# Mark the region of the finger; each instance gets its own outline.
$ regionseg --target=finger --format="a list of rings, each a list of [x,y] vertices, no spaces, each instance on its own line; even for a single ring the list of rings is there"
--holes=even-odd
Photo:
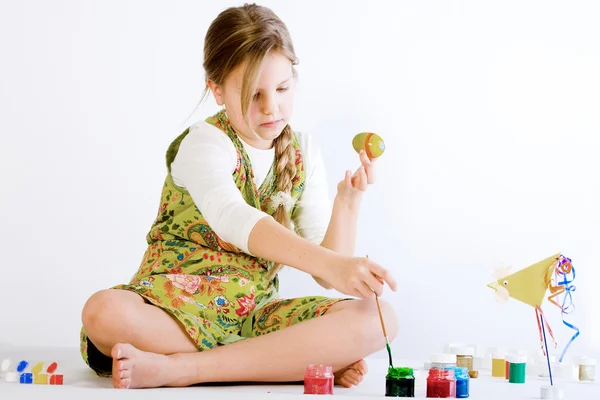
[[[364,170],[364,166],[360,165],[362,166],[358,167],[352,176],[353,179],[358,177],[361,171]]]
[[[369,260],[370,271],[387,283],[390,288],[394,291],[398,290],[397,289],[397,284],[391,273],[387,270],[379,265]]]
[[[376,175],[375,168],[373,164],[369,165],[370,166],[365,167],[365,170],[367,178],[367,183],[370,184],[374,184],[376,180]]]
[[[359,184],[359,180],[361,179],[361,172],[364,171],[364,167],[362,166],[358,168],[352,176],[352,186],[356,188]]]
[[[366,167],[367,166],[371,164],[371,160],[368,156],[364,150],[361,150],[359,157],[362,165]]]
[[[369,160],[365,155],[366,161],[367,159],[366,163],[363,162],[364,169],[367,177],[367,184],[371,184],[375,183],[376,177],[375,160]]]
[[[362,168],[362,169],[359,175],[358,186],[357,188],[362,191],[366,191],[368,187],[368,179],[365,168]]]
[[[359,290],[363,295],[363,299],[369,299],[373,297],[374,297],[375,293],[367,283],[363,281],[360,285]]]
[[[347,188],[353,187],[352,186],[351,175],[351,171],[347,170],[346,169],[345,176],[345,183]]]
[[[375,167],[374,165],[376,161],[376,159],[369,159],[369,158],[364,150],[361,150],[360,156],[360,160],[362,165],[364,168],[368,178],[368,184],[373,184],[375,181]]]
[[[376,275],[370,274],[369,273],[370,276],[365,277],[365,282],[376,295],[381,296],[383,292],[383,285],[381,281],[377,279]]]

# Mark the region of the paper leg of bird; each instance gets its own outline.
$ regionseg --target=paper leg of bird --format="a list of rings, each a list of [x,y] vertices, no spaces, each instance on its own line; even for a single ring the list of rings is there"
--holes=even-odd
[[[549,289],[551,294],[548,298],[548,301],[555,305],[556,306],[563,311],[564,311],[563,307],[556,301],[553,299],[565,292],[565,287],[561,285],[562,286],[550,286]]]

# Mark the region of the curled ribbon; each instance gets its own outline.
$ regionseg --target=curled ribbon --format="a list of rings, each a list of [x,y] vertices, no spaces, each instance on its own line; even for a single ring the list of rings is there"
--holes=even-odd
[[[558,293],[564,293],[564,295],[561,306],[561,316],[563,324],[569,328],[574,330],[575,332],[564,348],[558,362],[562,362],[569,347],[580,334],[580,330],[576,326],[565,320],[565,316],[572,313],[575,308],[572,293],[577,289],[572,283],[575,279],[576,276],[574,267],[572,265],[571,259],[565,257],[561,255],[559,259],[558,265],[554,272],[554,278],[557,286],[563,289],[558,291]],[[558,279],[562,277],[562,281]]]
[[[575,279],[575,269],[573,268],[571,259],[560,255],[555,263],[549,269],[545,276],[545,282],[549,289],[550,293],[548,300],[557,307],[561,309],[561,318],[564,325],[576,331],[564,348],[558,362],[562,362],[568,349],[573,342],[580,334],[580,330],[576,326],[565,320],[565,316],[574,311],[574,306],[572,293],[577,289],[572,283]],[[564,293],[561,304],[555,299]],[[542,336],[541,327],[538,320],[538,327],[540,330],[540,341]],[[537,307],[535,313],[542,313],[541,308]],[[551,329],[549,327],[550,336],[554,339]]]

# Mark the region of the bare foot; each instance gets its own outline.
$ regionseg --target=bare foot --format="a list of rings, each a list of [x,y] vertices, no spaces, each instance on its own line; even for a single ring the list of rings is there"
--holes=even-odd
[[[353,386],[357,386],[362,381],[368,370],[367,363],[363,360],[361,360],[356,362],[341,370],[334,373],[334,383],[348,388]]]
[[[113,387],[124,389],[159,387],[169,385],[169,372],[168,364],[169,360],[167,356],[148,352],[142,351],[129,344],[115,344],[110,352],[113,359],[112,371]]]

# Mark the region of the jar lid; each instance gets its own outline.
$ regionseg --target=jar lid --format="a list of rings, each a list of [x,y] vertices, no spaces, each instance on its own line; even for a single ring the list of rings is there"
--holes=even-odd
[[[443,353],[439,353],[437,354],[433,354],[431,357],[431,362],[434,363],[451,364],[455,364],[456,362],[456,355],[454,354]]]
[[[474,356],[475,352],[474,348],[470,346],[454,346],[450,348],[450,352],[455,355],[464,356]]]
[[[495,351],[497,352],[492,353],[491,357],[494,359],[504,359],[505,357],[505,356],[504,352],[500,351]]]
[[[329,375],[333,373],[333,369],[331,365],[324,365],[310,364],[306,366],[306,372],[304,373],[311,375]]]
[[[539,363],[546,364],[547,364],[547,357],[542,355],[539,355],[535,357],[535,361]],[[550,363],[552,364],[556,363],[556,356],[553,355],[549,357],[550,359]]]
[[[507,361],[511,362],[509,363],[519,364],[526,363],[527,361],[527,356],[523,355],[514,355],[514,354],[510,356],[510,359],[507,358]]]
[[[588,357],[581,357],[579,361],[579,365],[588,366],[595,366],[596,364],[596,359]]]
[[[4,359],[0,365],[0,371],[8,371],[8,368],[9,370],[11,364],[11,360],[9,359]]]

